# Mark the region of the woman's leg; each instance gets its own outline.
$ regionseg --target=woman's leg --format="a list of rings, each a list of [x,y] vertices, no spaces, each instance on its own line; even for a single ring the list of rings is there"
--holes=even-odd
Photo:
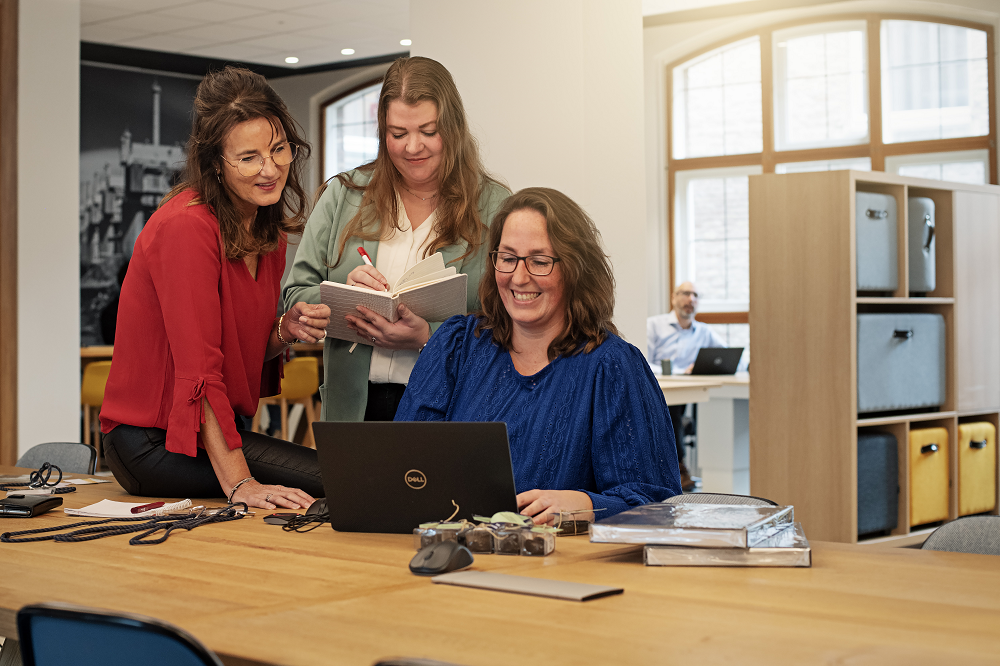
[[[279,485],[300,489],[315,498],[325,497],[316,450],[247,430],[241,430],[240,434],[243,442],[243,452],[252,475],[262,484]]]
[[[199,448],[197,458],[167,451],[165,447],[166,431],[161,429],[119,425],[104,437],[105,460],[118,482],[132,495],[153,497],[216,498],[225,496],[206,452]]]

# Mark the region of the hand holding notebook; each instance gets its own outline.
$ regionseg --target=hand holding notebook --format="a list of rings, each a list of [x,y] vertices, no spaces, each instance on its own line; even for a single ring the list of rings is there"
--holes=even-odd
[[[327,281],[321,282],[321,301],[330,307],[331,313],[330,324],[326,331],[329,337],[366,344],[347,324],[346,315],[358,316],[357,306],[363,306],[393,323],[399,319],[398,306],[403,303],[415,315],[427,321],[442,321],[456,314],[466,314],[468,276],[457,272],[455,267],[445,268],[442,254],[436,253],[418,263],[399,278],[389,291],[378,292],[368,288]]]

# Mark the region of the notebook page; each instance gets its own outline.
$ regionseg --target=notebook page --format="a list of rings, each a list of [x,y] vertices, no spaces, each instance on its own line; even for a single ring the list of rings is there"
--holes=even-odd
[[[417,287],[400,294],[399,302],[406,305],[413,313],[427,321],[443,321],[454,315],[467,315],[467,294],[468,274],[458,274],[445,280]]]
[[[411,281],[423,282],[425,277],[438,272],[445,270],[443,255],[436,253],[417,263],[411,268],[403,273],[393,286],[392,293],[398,293],[399,289]]]
[[[187,499],[177,502],[169,503],[157,508],[137,514],[131,513],[131,509],[149,503],[145,502],[128,503],[104,499],[97,503],[78,509],[65,508],[64,512],[69,515],[92,517],[121,518],[127,518],[162,515],[169,512],[189,508],[192,504],[191,500]]]

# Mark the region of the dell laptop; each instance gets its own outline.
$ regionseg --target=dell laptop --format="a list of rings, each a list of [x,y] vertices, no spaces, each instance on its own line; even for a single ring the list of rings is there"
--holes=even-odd
[[[730,375],[736,373],[744,348],[740,347],[728,348],[717,348],[707,347],[700,349],[691,372],[692,375],[714,375],[725,374]]]
[[[349,532],[410,533],[422,523],[448,519],[458,509],[453,520],[472,519],[474,515],[491,515],[500,511],[518,511],[506,426],[503,422],[314,422],[313,427],[331,524],[335,530]]]

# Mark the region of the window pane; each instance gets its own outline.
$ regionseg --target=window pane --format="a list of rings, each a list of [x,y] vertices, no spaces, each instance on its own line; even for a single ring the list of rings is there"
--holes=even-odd
[[[378,149],[377,126],[377,112],[378,98],[381,87],[380,82],[327,105],[323,110],[325,134],[323,176],[324,180],[368,162],[375,158]]]
[[[988,166],[989,154],[986,150],[886,157],[886,172],[897,173],[901,175],[954,182],[977,184],[986,184],[988,180]]]
[[[915,21],[882,21],[881,26],[881,45],[883,131],[885,143],[970,136],[988,135],[988,86],[985,31],[955,26]]]
[[[846,159],[822,161],[798,162],[778,164],[775,167],[775,172],[780,174],[789,173],[841,170],[849,169],[863,171],[871,171],[871,162],[870,158],[853,158],[851,159]]]
[[[775,141],[777,150],[788,150],[860,143],[868,139],[868,106],[864,24],[860,22],[842,22],[774,32],[775,126]]]
[[[690,242],[688,274],[680,279],[696,281],[703,302],[733,301],[743,303],[749,302],[748,191],[748,178],[744,176],[710,178],[693,178],[687,183],[688,235]]]
[[[672,151],[675,159],[695,157],[753,153],[762,151],[761,91],[759,39],[755,37],[720,48],[673,69],[673,115]]]
[[[709,326],[722,340],[729,347],[742,347],[745,349],[743,360],[746,361],[749,348],[749,324],[709,324]]]

